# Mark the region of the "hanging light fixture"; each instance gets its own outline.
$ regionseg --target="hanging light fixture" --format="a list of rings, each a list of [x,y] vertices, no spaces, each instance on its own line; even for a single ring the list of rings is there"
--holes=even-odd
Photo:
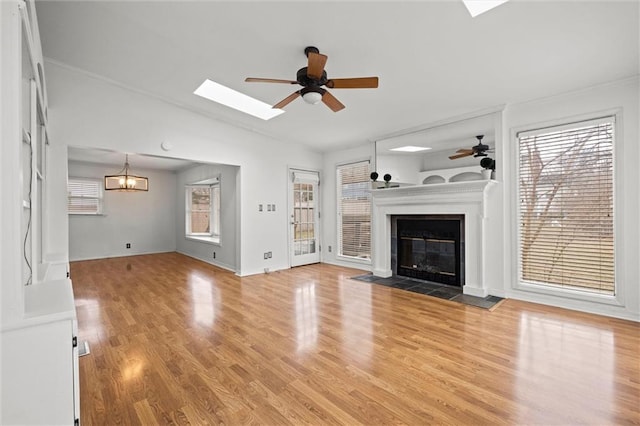
[[[105,175],[105,190],[111,190],[128,192],[139,191],[148,191],[148,178],[146,177],[137,176],[130,174],[130,168],[128,160],[128,154],[126,154],[125,163],[123,169],[115,175]]]

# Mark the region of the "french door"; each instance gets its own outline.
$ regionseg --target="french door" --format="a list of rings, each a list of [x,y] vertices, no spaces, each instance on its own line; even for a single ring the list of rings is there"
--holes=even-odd
[[[319,229],[319,211],[318,196],[319,172],[294,169],[290,169],[290,184],[289,205],[290,223],[289,242],[291,267],[320,262]]]

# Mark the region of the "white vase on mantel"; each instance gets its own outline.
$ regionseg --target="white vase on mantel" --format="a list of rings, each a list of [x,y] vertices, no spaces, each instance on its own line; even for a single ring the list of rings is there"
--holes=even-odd
[[[492,171],[491,169],[482,169],[481,172],[484,180],[488,180],[491,179]]]

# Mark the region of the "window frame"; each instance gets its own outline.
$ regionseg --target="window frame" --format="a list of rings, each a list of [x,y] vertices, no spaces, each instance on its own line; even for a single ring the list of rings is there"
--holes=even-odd
[[[221,203],[221,190],[220,181],[212,184],[187,184],[184,186],[185,190],[185,238],[200,241],[211,243],[220,243],[221,225],[220,221]],[[190,232],[191,228],[191,212],[192,188],[208,188],[210,191],[209,216],[209,226],[210,232],[204,233]],[[217,196],[214,196],[214,191],[217,192]]]
[[[342,245],[342,221],[341,214],[342,206],[340,170],[343,167],[355,165],[363,163],[367,163],[369,169],[367,175],[370,175],[372,162],[371,158],[364,158],[360,159],[336,164],[335,168],[336,186],[335,184],[336,196],[336,259],[367,265],[371,265],[372,261],[372,242],[373,238],[371,232],[373,217],[373,213],[371,203],[370,180],[368,178],[365,182],[370,185],[365,191],[367,192],[370,207],[369,218],[370,233],[369,240],[369,255],[367,258],[347,255],[343,254]]]
[[[509,155],[513,162],[514,166],[510,174],[513,178],[513,195],[511,209],[511,225],[512,235],[511,240],[515,249],[511,251],[512,279],[511,288],[516,291],[544,296],[553,296],[578,301],[617,306],[625,306],[625,286],[620,284],[624,280],[622,267],[620,263],[621,249],[624,245],[624,235],[619,230],[618,223],[622,222],[623,209],[618,196],[619,190],[619,183],[623,174],[623,149],[624,145],[622,129],[622,112],[621,108],[617,108],[598,112],[545,121],[517,127],[511,129],[511,140],[514,146]],[[612,176],[613,217],[614,259],[614,294],[603,294],[550,285],[545,285],[522,280],[522,266],[520,260],[521,237],[520,232],[520,220],[521,210],[519,201],[521,196],[520,183],[520,151],[519,134],[527,132],[577,125],[586,122],[610,117],[613,123],[612,162],[613,167]]]
[[[81,216],[100,216],[104,215],[104,188],[102,179],[98,178],[78,177],[68,177],[67,184],[67,211],[68,215]],[[72,181],[81,182],[91,182],[97,184],[98,192],[98,197],[78,196],[71,196],[69,188]],[[69,206],[69,202],[71,198],[78,199],[93,199],[97,200],[97,207],[95,212],[90,212],[72,211]]]

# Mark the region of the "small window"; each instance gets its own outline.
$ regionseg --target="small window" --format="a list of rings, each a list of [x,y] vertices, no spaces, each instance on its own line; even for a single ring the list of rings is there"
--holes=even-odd
[[[370,260],[371,254],[371,217],[370,178],[369,161],[354,163],[337,166],[338,241],[338,255],[353,258]]]
[[[103,208],[103,191],[101,179],[77,178],[68,178],[68,214],[91,215],[97,215],[102,214]]]
[[[218,183],[213,185],[192,185],[186,186],[186,235],[200,237],[219,237],[220,233],[220,187]]]

